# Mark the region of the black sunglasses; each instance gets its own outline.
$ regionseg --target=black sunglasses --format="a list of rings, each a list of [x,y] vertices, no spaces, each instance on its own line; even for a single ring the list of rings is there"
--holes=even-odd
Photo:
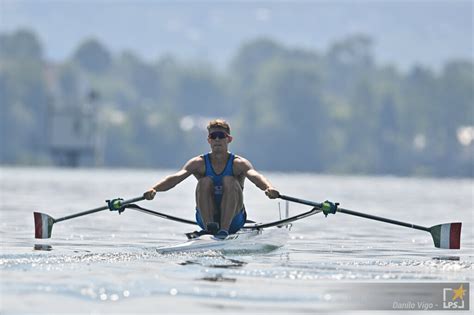
[[[224,139],[228,137],[229,135],[227,133],[220,131],[216,131],[211,133],[210,133],[208,137],[209,137],[209,138],[214,140],[218,138],[220,139]]]

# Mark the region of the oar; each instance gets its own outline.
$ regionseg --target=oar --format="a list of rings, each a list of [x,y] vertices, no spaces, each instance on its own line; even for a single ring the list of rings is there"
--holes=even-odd
[[[142,207],[135,204],[129,204],[122,207],[125,209],[130,209],[139,211],[143,213],[159,217],[165,219],[182,223],[194,225],[198,225],[199,224],[195,221],[177,217],[167,214],[153,210]],[[255,221],[249,220],[247,218],[246,223],[255,223]]]
[[[53,224],[59,222],[90,214],[101,211],[105,210],[118,211],[125,205],[146,199],[142,196],[127,200],[123,200],[119,198],[111,200],[107,200],[107,205],[77,213],[69,215],[64,217],[58,218],[54,218],[44,213],[38,212],[34,212],[35,230],[35,238],[43,239],[46,238],[50,238],[51,236]]]
[[[188,220],[186,219],[173,216],[156,211],[144,208],[139,206],[135,204],[130,204],[123,207],[126,209],[131,209],[139,211],[143,213],[144,213],[155,216],[165,219],[182,223],[194,225],[198,225],[199,224],[195,221]]]
[[[290,201],[315,207],[315,208],[323,210],[325,214],[330,213],[338,212],[388,223],[415,229],[425,231],[430,233],[433,239],[435,247],[446,249],[460,249],[461,230],[462,222],[440,224],[430,227],[426,227],[409,223],[367,214],[346,209],[340,208],[329,202],[319,203],[283,195],[279,198]],[[335,212],[331,212],[332,209]]]

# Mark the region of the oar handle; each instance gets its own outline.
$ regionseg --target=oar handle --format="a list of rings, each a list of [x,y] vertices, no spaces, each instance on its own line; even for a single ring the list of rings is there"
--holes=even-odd
[[[107,206],[104,206],[88,210],[74,214],[69,215],[61,218],[54,219],[54,223],[67,220],[78,217],[86,215],[105,210],[109,209],[109,205],[105,205]],[[144,200],[145,198],[144,196],[140,196],[138,197],[137,197],[126,200],[121,201],[121,204],[124,205]]]
[[[381,217],[367,214],[351,210],[341,208],[337,207],[337,212],[339,212],[365,218],[383,222],[402,226],[430,232],[430,228],[413,224],[395,220]],[[322,209],[323,204],[315,202],[301,199],[284,195],[280,195],[281,199],[290,201],[311,206]]]

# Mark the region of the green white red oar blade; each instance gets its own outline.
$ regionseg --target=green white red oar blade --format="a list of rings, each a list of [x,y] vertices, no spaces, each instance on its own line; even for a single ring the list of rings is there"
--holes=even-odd
[[[38,212],[34,212],[35,230],[35,238],[40,239],[50,238],[51,237],[52,229],[54,223],[54,219],[50,216],[46,214]]]
[[[434,243],[435,247],[439,248],[448,249],[460,249],[461,233],[461,229],[462,223],[458,222],[456,223],[449,223],[437,225],[430,228],[430,232],[433,238]]]

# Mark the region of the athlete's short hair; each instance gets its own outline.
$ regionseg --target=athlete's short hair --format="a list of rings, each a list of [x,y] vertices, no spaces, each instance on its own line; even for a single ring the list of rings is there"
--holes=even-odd
[[[221,119],[214,119],[209,122],[207,128],[208,132],[213,128],[220,128],[224,129],[230,136],[230,127],[228,123],[225,120]]]

